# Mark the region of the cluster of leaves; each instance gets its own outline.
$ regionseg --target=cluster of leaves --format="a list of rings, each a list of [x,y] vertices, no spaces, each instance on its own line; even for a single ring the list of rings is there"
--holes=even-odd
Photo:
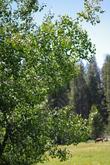
[[[23,106],[17,107],[11,115],[7,115],[7,119],[9,124],[11,125],[8,124],[8,137],[7,142],[2,159],[5,159],[9,164],[18,165],[16,164],[22,165],[22,164],[26,165],[34,163],[33,162],[33,161],[37,163],[37,162],[42,160],[42,157],[45,152],[49,150],[52,146],[52,142],[50,137],[51,123],[51,117],[47,111],[39,107],[32,108],[32,109],[25,105],[26,106]],[[2,130],[0,130],[1,133],[2,131],[2,135],[0,141],[1,143],[4,139],[4,135],[6,132],[6,128],[5,130],[6,121],[4,120],[2,120]],[[4,131],[3,129],[4,127]]]
[[[49,156],[51,156],[53,158],[57,158],[61,161],[63,161],[67,160],[72,156],[69,150],[66,149],[68,148],[62,148],[64,147],[61,148],[57,146],[55,147],[49,151]]]
[[[87,122],[86,118],[85,121],[81,116],[74,113],[72,109],[72,108],[67,106],[59,110],[56,110],[52,111],[53,115],[53,120],[52,118],[53,123],[53,127],[52,136],[55,141],[56,144],[67,144],[65,145],[74,144],[78,144],[80,142],[86,141],[88,139],[89,135],[89,127],[87,126]]]
[[[73,144],[71,143],[77,144],[82,141],[84,141],[88,139],[89,132],[89,128],[87,126],[87,121],[82,119],[80,116],[73,114],[71,108],[67,107],[64,108],[58,111],[53,111],[53,112],[43,108],[43,106],[30,109],[27,105],[21,107],[17,107],[14,111],[11,116],[7,116],[9,124],[10,123],[12,124],[8,125],[9,132],[8,137],[7,144],[4,150],[4,153],[2,159],[6,161],[10,164],[16,165],[17,164],[22,165],[22,164],[26,165],[29,164],[29,165],[35,162],[43,161],[46,157],[42,156],[45,155],[48,150],[50,150],[49,155],[53,157],[58,157],[61,161],[67,159],[69,156],[69,152],[65,149],[61,149],[57,146],[59,142],[58,140],[61,140],[59,144],[68,144],[66,145]],[[1,131],[0,129],[1,134],[0,141],[1,143],[4,139],[4,134],[6,133],[5,124],[6,121],[2,120],[1,119],[2,124]]]
[[[78,13],[79,18],[88,21],[86,22],[90,22],[93,26],[94,25],[98,23],[100,23],[99,13],[100,14],[102,14],[104,12],[101,7],[101,2],[104,0],[84,0],[84,10],[82,12]]]

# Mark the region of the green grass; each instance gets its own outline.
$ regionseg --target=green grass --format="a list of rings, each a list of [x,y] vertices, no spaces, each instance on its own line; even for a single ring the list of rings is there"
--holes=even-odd
[[[39,165],[110,165],[110,142],[105,142],[101,143],[103,142],[96,143],[92,142],[93,143],[82,143],[77,146],[75,146],[71,145],[67,147],[71,152],[72,153],[72,157],[68,160],[64,162],[61,162],[57,159],[50,159],[50,161],[46,162],[43,164],[36,164]]]

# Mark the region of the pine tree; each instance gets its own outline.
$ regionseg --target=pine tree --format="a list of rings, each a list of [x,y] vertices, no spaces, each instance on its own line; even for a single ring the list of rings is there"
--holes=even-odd
[[[89,114],[88,99],[88,90],[87,85],[85,79],[85,73],[83,63],[80,63],[79,68],[79,74],[71,81],[70,86],[70,105],[72,105],[75,110],[77,114],[81,114],[83,116],[81,117],[87,118]]]
[[[99,107],[101,103],[101,99],[100,95],[101,91],[101,86],[100,73],[99,69],[97,65],[97,63],[95,57],[95,55],[92,60],[88,65],[87,77],[87,81],[89,90],[89,104],[91,108],[93,104],[94,106],[95,104],[98,108]]]
[[[59,109],[65,107],[67,104],[68,106],[69,101],[68,96],[68,92],[69,90],[68,85],[64,85],[64,86],[57,89],[52,93],[49,95],[48,100],[49,107],[52,109]]]
[[[110,55],[107,55],[105,61],[105,62],[102,69],[102,74],[104,89],[104,91],[106,99],[107,110],[109,115],[108,120],[108,125],[107,130],[106,130],[109,135],[110,133]]]
[[[89,103],[90,111],[94,105],[96,107],[98,111],[98,115],[96,116],[95,121],[97,124],[94,125],[94,137],[97,137],[102,135],[104,131],[104,127],[107,121],[107,111],[105,105],[105,101],[104,92],[102,84],[100,75],[100,71],[97,65],[97,63],[95,57],[94,57],[92,61],[89,63],[88,68],[87,75],[87,79],[89,91]]]

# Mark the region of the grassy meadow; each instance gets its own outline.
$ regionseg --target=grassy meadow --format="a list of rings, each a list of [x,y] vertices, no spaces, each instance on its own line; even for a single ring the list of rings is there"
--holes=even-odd
[[[60,162],[59,160],[55,159],[49,159],[51,160],[42,164],[40,163],[36,165],[110,165],[110,142],[102,142],[104,143],[100,142],[96,143],[95,142],[91,142],[89,143],[80,143],[79,145],[75,146],[71,145],[67,147],[71,152],[72,153],[72,157],[68,160],[64,162]]]

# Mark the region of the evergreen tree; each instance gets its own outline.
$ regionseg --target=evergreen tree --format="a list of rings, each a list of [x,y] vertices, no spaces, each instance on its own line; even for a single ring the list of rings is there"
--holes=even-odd
[[[95,139],[102,136],[104,131],[104,124],[103,119],[100,113],[99,112],[99,111],[95,105],[94,104],[91,108],[91,110],[89,116],[89,120],[88,118],[90,129],[90,137],[93,139]]]
[[[70,86],[70,106],[71,104],[74,108],[76,112],[77,113],[82,115],[82,117],[87,118],[89,114],[88,99],[88,89],[85,79],[85,73],[83,63],[80,63],[79,68],[79,74],[71,81]]]
[[[52,109],[59,109],[65,107],[67,105],[68,105],[69,102],[68,93],[69,90],[68,85],[66,85],[57,89],[52,93],[49,95],[48,100],[49,107]]]
[[[101,91],[101,83],[100,76],[100,72],[97,65],[95,57],[95,55],[92,60],[88,65],[87,77],[87,81],[89,90],[89,101],[90,109],[92,105],[97,105],[95,106],[99,107],[101,103],[101,99],[100,95]]]
[[[110,55],[107,55],[105,61],[105,62],[102,69],[102,74],[104,89],[104,91],[106,99],[107,110],[109,115],[108,121],[108,125],[107,132],[108,133],[110,134]]]
[[[92,136],[97,137],[102,135],[104,131],[104,127],[107,121],[107,111],[105,105],[105,101],[104,92],[102,84],[100,75],[100,71],[97,65],[95,57],[94,57],[92,61],[90,62],[88,66],[87,79],[89,91],[89,104],[90,110],[91,110],[93,106],[97,106],[96,107],[98,110],[98,112],[94,120],[95,124],[94,127],[94,135]]]

